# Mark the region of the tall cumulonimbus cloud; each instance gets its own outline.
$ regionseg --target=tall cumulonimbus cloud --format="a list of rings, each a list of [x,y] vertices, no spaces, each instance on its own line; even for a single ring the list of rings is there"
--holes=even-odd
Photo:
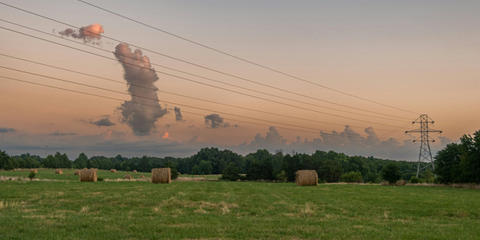
[[[100,40],[101,36],[104,32],[102,25],[98,24],[92,24],[87,26],[79,28],[79,30],[77,31],[71,28],[68,28],[64,30],[59,32],[60,35],[77,39],[81,39],[85,42],[90,42],[97,43],[96,41]]]
[[[155,127],[155,122],[167,113],[167,108],[162,108],[158,101],[157,92],[157,88],[153,85],[158,79],[157,74],[151,66],[149,58],[143,55],[140,49],[132,51],[128,45],[124,43],[121,43],[116,46],[115,55],[118,60],[122,65],[124,69],[124,78],[127,82],[128,86],[128,90],[131,96],[131,101],[125,101],[119,108],[122,114],[122,121],[128,124],[132,129],[135,134],[140,136],[145,135],[149,135]]]

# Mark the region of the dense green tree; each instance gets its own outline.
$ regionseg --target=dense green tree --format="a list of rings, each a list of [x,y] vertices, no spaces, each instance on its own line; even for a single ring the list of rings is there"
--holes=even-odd
[[[234,162],[230,162],[224,170],[221,178],[225,180],[235,181],[241,179],[240,170],[240,168]]]
[[[247,179],[254,180],[274,180],[273,169],[273,159],[272,155],[267,150],[263,149],[253,153],[246,155],[246,175]]]
[[[396,183],[400,178],[401,177],[399,169],[396,163],[389,163],[384,167],[382,171],[382,175],[383,179],[387,181],[391,184]]]
[[[5,151],[0,151],[0,169],[9,170],[11,170],[15,168],[14,162],[12,160]]]
[[[86,154],[82,153],[80,153],[78,157],[75,159],[73,164],[74,168],[82,169],[83,168],[87,168],[87,166],[88,158]]]
[[[480,183],[480,130],[475,132],[473,136],[469,135],[465,135],[460,139],[460,143],[453,143],[446,146],[445,148],[438,152],[435,158],[435,171],[438,181],[444,183]]]
[[[198,165],[198,173],[196,174],[211,174],[213,171],[213,167],[211,161],[201,160]]]
[[[350,172],[342,174],[340,178],[341,181],[344,182],[355,183],[359,183],[363,182],[363,178],[361,173],[358,171],[350,171]]]

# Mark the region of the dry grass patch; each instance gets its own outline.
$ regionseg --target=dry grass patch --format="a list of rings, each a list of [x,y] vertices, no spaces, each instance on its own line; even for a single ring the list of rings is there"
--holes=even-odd
[[[232,208],[238,208],[238,204],[234,203],[229,203],[222,201],[218,203],[211,202],[205,201],[195,201],[179,199],[175,197],[170,198],[165,200],[161,203],[160,207],[166,209],[174,209],[178,210],[185,209],[196,209],[192,212],[204,214],[210,212],[217,212],[222,214],[222,215],[230,213]],[[162,210],[158,208],[154,208],[154,211],[158,212]]]
[[[0,210],[3,209],[11,208],[15,208],[24,207],[25,206],[25,202],[21,201],[10,201],[0,200]]]
[[[88,206],[84,206],[80,209],[80,213],[85,214],[89,212],[89,207]]]

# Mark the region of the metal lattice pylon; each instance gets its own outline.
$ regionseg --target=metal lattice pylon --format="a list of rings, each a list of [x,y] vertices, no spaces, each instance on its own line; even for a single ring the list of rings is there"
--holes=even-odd
[[[435,140],[429,138],[429,133],[442,133],[441,130],[430,129],[429,124],[434,124],[434,121],[426,114],[421,114],[416,120],[411,123],[414,124],[420,124],[420,128],[412,130],[406,131],[404,133],[420,133],[420,150],[418,159],[417,170],[416,176],[419,177],[420,171],[430,166],[434,171],[434,163],[430,147],[430,142],[435,142]],[[419,140],[413,140],[413,142],[417,142]]]

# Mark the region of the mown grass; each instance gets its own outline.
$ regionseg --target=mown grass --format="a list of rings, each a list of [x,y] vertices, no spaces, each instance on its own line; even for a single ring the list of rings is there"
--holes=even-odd
[[[439,187],[325,184],[314,187],[299,187],[291,183],[237,182],[174,182],[170,184],[152,184],[148,182],[109,182],[83,183],[76,181],[46,182],[37,181],[0,181],[0,239],[180,239],[184,238],[223,239],[429,239],[477,239],[480,234],[480,190]]]

